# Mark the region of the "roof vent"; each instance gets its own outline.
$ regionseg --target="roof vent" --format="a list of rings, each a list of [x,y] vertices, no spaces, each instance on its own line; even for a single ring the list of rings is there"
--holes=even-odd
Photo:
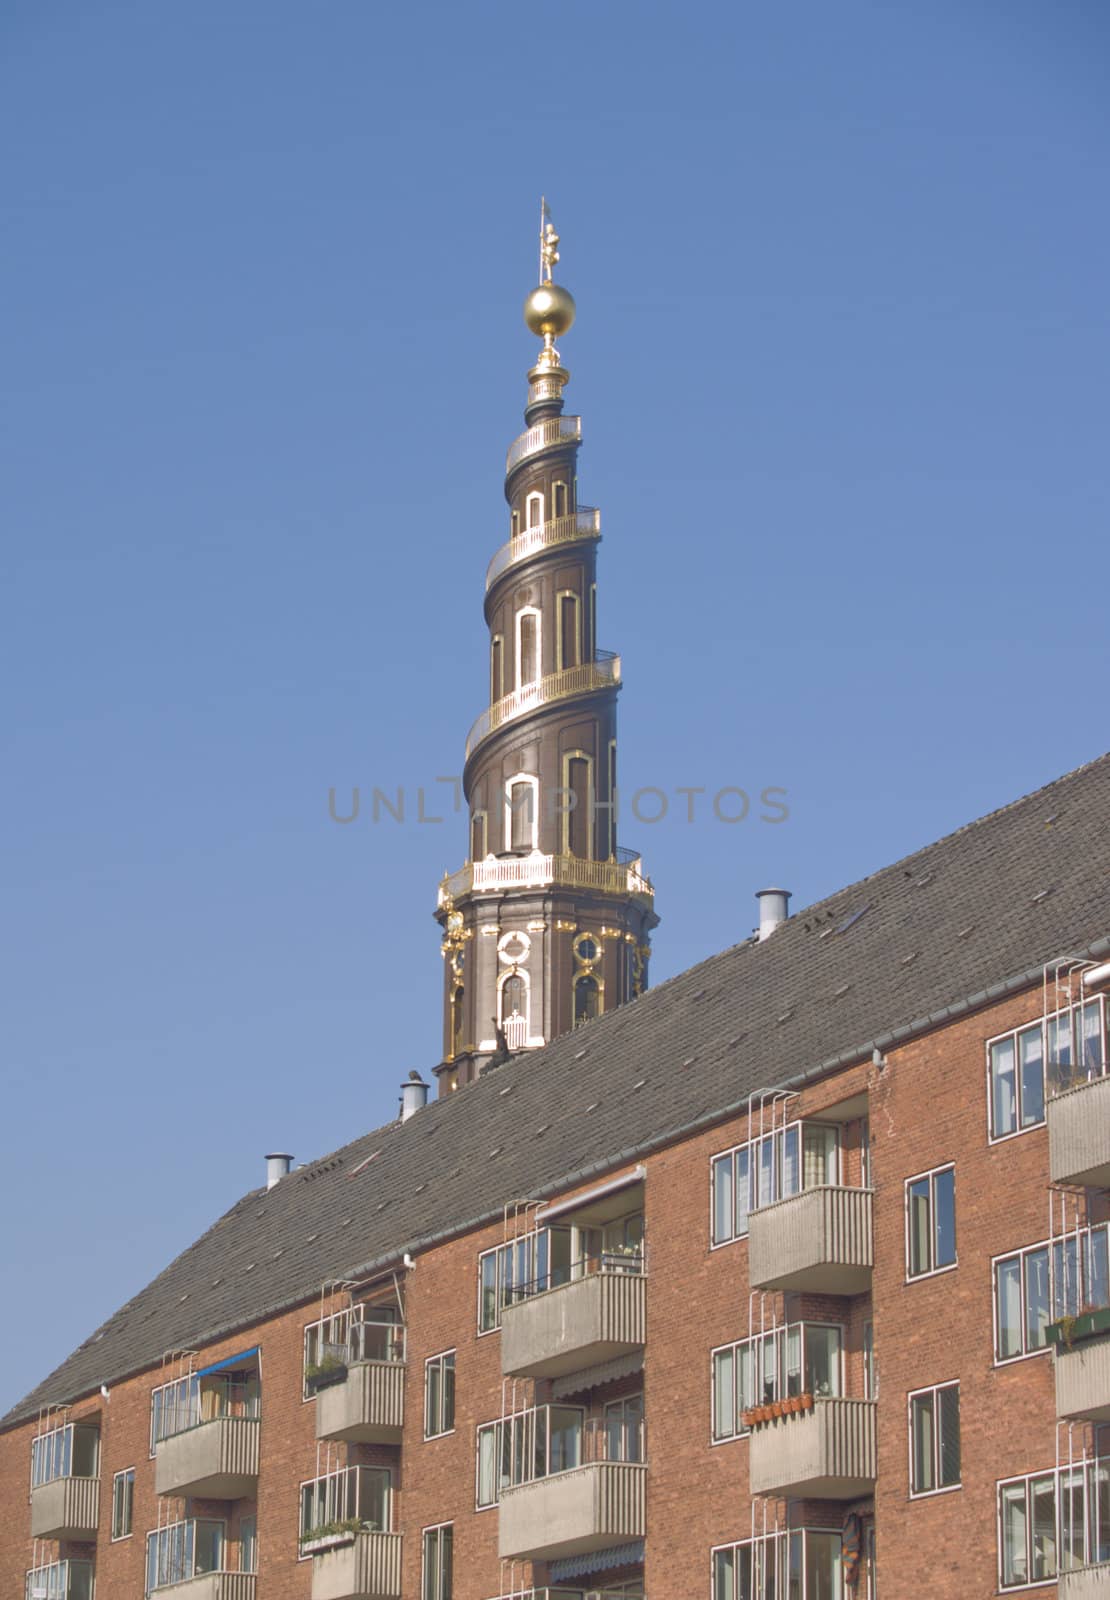
[[[758,938],[760,942],[768,938],[789,915],[790,892],[780,888],[767,888],[757,892],[760,918]]]
[[[284,1176],[288,1175],[291,1169],[293,1158],[292,1154],[284,1153],[271,1153],[266,1155],[267,1189],[273,1188]]]
[[[426,1105],[429,1089],[417,1070],[413,1069],[402,1085],[401,1106],[401,1120],[406,1121]]]

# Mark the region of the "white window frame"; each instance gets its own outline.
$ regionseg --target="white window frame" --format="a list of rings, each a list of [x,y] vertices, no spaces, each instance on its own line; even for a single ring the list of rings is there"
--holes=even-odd
[[[570,763],[574,760],[583,760],[586,764],[586,790],[588,802],[586,856],[577,859],[592,860],[594,856],[594,812],[596,803],[595,765],[593,756],[585,750],[573,749],[562,753],[562,795],[565,802],[570,792]],[[571,856],[570,844],[572,813],[568,803],[563,806],[560,817],[561,827],[560,847],[562,855]]]
[[[800,1330],[800,1359],[803,1382],[807,1363],[806,1331],[810,1328],[836,1331],[840,1341],[838,1379],[834,1397],[843,1396],[845,1389],[846,1329],[844,1324],[815,1318],[808,1318],[778,1325],[740,1340],[727,1342],[712,1349],[710,1353],[710,1378],[711,1446],[730,1443],[750,1436],[750,1430],[740,1422],[740,1396],[736,1394],[736,1379],[739,1363],[739,1351],[750,1347],[753,1351],[753,1378],[755,1374],[755,1349],[770,1341],[785,1340],[791,1331]],[[737,1413],[737,1429],[731,1433],[717,1433],[717,1358],[729,1352],[733,1354],[733,1387]],[[783,1372],[776,1345],[774,1383],[777,1399],[781,1399]],[[751,1405],[762,1403],[754,1398]]]
[[[163,1432],[156,1439],[155,1434],[155,1413],[165,1415],[165,1406],[155,1406],[155,1398],[177,1388],[183,1391],[185,1409],[189,1409],[194,1404],[199,1409],[199,1375],[195,1372],[189,1372],[181,1377],[156,1386],[151,1390],[150,1439],[150,1458],[156,1457],[158,1443],[175,1435]],[[175,1433],[184,1430],[176,1428]]]
[[[429,1369],[438,1364],[440,1368],[440,1414],[439,1421],[443,1420],[445,1386],[444,1381],[445,1364],[449,1359],[452,1373],[456,1372],[457,1356],[457,1348],[450,1348],[425,1359],[424,1406],[424,1440],[444,1438],[455,1432],[455,1406],[454,1385],[452,1385],[451,1420],[450,1426],[429,1433],[428,1387]]]
[[[1060,1292],[1057,1287],[1057,1260],[1064,1260],[1063,1249],[1076,1235],[1073,1230],[1061,1238],[1040,1240],[1030,1244],[1002,1252],[991,1258],[991,1272],[994,1367],[1003,1366],[1045,1355],[1053,1348],[1049,1342],[1027,1349],[1027,1276],[1026,1257],[1043,1250],[1047,1252],[1049,1322],[1057,1320],[1061,1303],[1068,1307],[1073,1303],[1076,1311],[1090,1292],[1089,1262],[1094,1235],[1103,1234],[1108,1265],[1108,1280],[1110,1280],[1110,1222],[1089,1225],[1079,1231],[1081,1274],[1087,1273],[1085,1282],[1076,1286],[1075,1299],[1061,1300],[1061,1294],[1067,1295],[1066,1285]],[[1020,1261],[1022,1351],[1016,1355],[1000,1355],[1001,1324],[998,1285],[998,1267],[1015,1259]]]
[[[732,1217],[735,1223],[736,1156],[746,1151],[748,1155],[748,1190],[750,1202],[747,1217],[760,1208],[758,1186],[759,1159],[757,1150],[768,1140],[784,1140],[785,1133],[796,1127],[799,1131],[799,1188],[788,1195],[781,1192],[783,1167],[781,1145],[775,1152],[773,1185],[776,1198],[767,1203],[776,1203],[777,1199],[790,1198],[805,1191],[805,1128],[818,1127],[833,1132],[835,1147],[833,1154],[833,1186],[839,1185],[844,1178],[842,1132],[839,1124],[823,1122],[819,1118],[803,1117],[749,1138],[712,1154],[709,1160],[709,1234],[711,1250],[724,1248],[748,1237],[748,1229],[718,1240],[715,1234],[716,1210],[715,1195],[717,1162],[731,1159],[732,1168],[730,1181],[733,1187]],[[815,1187],[830,1187],[826,1184]]]
[[[806,1535],[815,1534],[840,1541],[842,1529],[817,1526],[807,1524],[801,1527],[786,1528],[736,1541],[725,1542],[711,1547],[709,1573],[710,1595],[715,1595],[716,1562],[719,1555],[757,1546],[765,1549],[773,1544],[778,1543],[777,1567],[782,1579],[781,1588],[776,1577],[775,1594],[786,1592],[785,1576],[789,1563],[789,1540],[794,1537],[800,1538],[802,1555],[801,1566],[801,1593],[806,1594],[808,1577],[808,1543]],[[844,1600],[846,1589],[841,1572],[834,1571],[838,1581],[838,1600]],[[834,1558],[834,1569],[839,1567],[839,1556]],[[764,1588],[761,1582],[760,1594]]]
[[[496,633],[491,637],[490,646],[490,705],[496,705],[505,696],[505,666],[504,655],[505,645],[504,636],[500,633]],[[497,668],[496,675],[494,669],[495,661]]]
[[[527,848],[535,852],[538,848],[540,797],[540,778],[536,775],[519,771],[504,781],[503,828],[503,850],[508,851],[513,850],[513,789],[518,786],[528,786],[531,790],[531,829]]]
[[[453,1600],[454,1549],[453,1544],[454,1522],[447,1522],[426,1526],[421,1529],[421,1600]],[[437,1542],[436,1563],[439,1570],[435,1575],[436,1580],[434,1593],[429,1592],[427,1564],[428,1554],[427,1542],[429,1534],[437,1534],[441,1536]],[[451,1548],[451,1584],[446,1590],[443,1584],[442,1557],[442,1535],[447,1532]]]
[[[484,860],[489,853],[488,822],[488,814],[483,808],[473,812],[471,819],[471,836],[470,841],[472,862]],[[482,851],[480,856],[473,851],[475,826],[480,824]]]
[[[479,1252],[477,1282],[477,1328],[479,1337],[500,1331],[502,1313],[506,1304],[517,1304],[517,1299],[504,1299],[503,1292],[511,1293],[516,1277],[515,1272],[506,1281],[502,1263],[516,1258],[518,1251],[530,1258],[523,1263],[529,1268],[528,1275],[520,1281],[525,1284],[537,1281],[543,1275],[538,1265],[542,1254],[546,1262],[550,1263],[550,1242],[547,1229],[534,1229],[518,1238]],[[482,1326],[482,1294],[483,1262],[490,1257],[496,1258],[494,1289],[494,1322],[487,1328]],[[540,1239],[544,1242],[541,1250]]]
[[[120,1542],[134,1536],[134,1494],[137,1469],[133,1466],[116,1472],[113,1476],[110,1533],[110,1542]],[[130,1480],[130,1504],[128,1508],[128,1525],[125,1532],[117,1532],[117,1501],[121,1480]]]
[[[516,611],[514,620],[515,638],[514,667],[514,687],[517,692],[530,687],[538,686],[543,677],[542,636],[542,613],[539,608],[532,606],[525,606]],[[522,649],[521,645],[522,621],[527,615],[535,618],[535,658],[536,672],[535,677],[525,681],[522,676]]]
[[[315,1401],[316,1391],[309,1391],[306,1370],[309,1363],[309,1349],[310,1335],[317,1330],[322,1330],[327,1327],[334,1336],[319,1342],[347,1347],[350,1336],[350,1326],[354,1309],[349,1306],[334,1311],[305,1325],[302,1337],[302,1402]]]
[[[907,1393],[908,1477],[910,1499],[927,1499],[962,1489],[962,1421],[960,1411],[960,1386],[958,1378],[916,1389]],[[914,1434],[914,1402],[924,1396],[931,1396],[933,1405],[933,1456],[934,1488],[918,1489],[914,1487],[916,1457]],[[940,1485],[942,1444],[941,1437],[939,1398],[940,1392],[955,1389],[957,1396],[957,1418],[958,1446],[960,1457],[960,1479],[952,1484]]]
[[[585,658],[583,649],[582,630],[582,606],[580,594],[574,588],[564,588],[556,592],[555,600],[556,610],[556,645],[557,671],[567,671],[583,664]],[[575,654],[578,659],[568,664],[566,660],[565,640],[565,632],[563,624],[563,603],[566,599],[573,601]]]
[[[987,1111],[988,1143],[992,1145],[1003,1143],[1044,1126],[1050,1094],[1048,1071],[1048,1034],[1050,1026],[1066,1015],[1071,1014],[1070,1045],[1073,1064],[1078,1062],[1079,1051],[1076,1046],[1083,1038],[1081,1025],[1083,1010],[1099,1007],[1099,1034],[1102,1058],[1102,1071],[1093,1076],[1105,1076],[1110,1069],[1110,1007],[1106,994],[1094,995],[1044,1016],[1039,1016],[985,1040],[985,1076]],[[1012,1042],[1014,1057],[1014,1107],[1017,1126],[1008,1133],[997,1133],[994,1126],[994,1101],[992,1067],[992,1049],[1008,1040]],[[1022,1124],[1022,1099],[1020,1053],[1020,1036],[1039,1029],[1041,1033],[1041,1060],[1042,1102],[1045,1112],[1038,1120]]]
[[[495,1508],[499,1503],[502,1489],[558,1476],[565,1472],[577,1470],[583,1463],[588,1408],[578,1404],[553,1401],[521,1409],[501,1418],[477,1425],[475,1437],[475,1511],[479,1512]],[[555,1472],[550,1471],[551,1449],[551,1412],[577,1413],[578,1421],[577,1461],[569,1467],[561,1467]],[[495,1498],[488,1502],[482,1502],[480,1496],[482,1436],[492,1432],[494,1442]],[[522,1442],[518,1458],[529,1468],[517,1482],[511,1470],[518,1457],[511,1440],[513,1435],[519,1435]],[[508,1483],[504,1482],[501,1469],[504,1455],[503,1437],[506,1426],[511,1430],[509,1451],[510,1471]],[[535,1463],[537,1438],[542,1436],[544,1470],[537,1472],[531,1470]]]
[[[226,1518],[220,1517],[193,1515],[179,1518],[176,1522],[161,1525],[147,1533],[144,1554],[144,1594],[148,1596],[208,1574],[198,1574],[196,1570],[196,1525],[209,1524],[219,1526],[221,1530],[219,1548],[221,1565],[211,1571],[222,1572],[227,1570],[228,1524]],[[183,1571],[182,1578],[172,1577],[168,1583],[147,1588],[146,1584],[150,1568],[150,1543],[152,1539],[159,1541],[177,1527],[184,1528],[190,1524],[194,1526],[192,1561],[192,1571]]]
[[[904,1182],[904,1209],[905,1283],[913,1284],[956,1270],[959,1264],[958,1242],[955,1242],[955,1255],[953,1261],[935,1265],[936,1239],[936,1178],[951,1171],[953,1190],[953,1233],[958,1236],[955,1161],[950,1161],[907,1178]],[[911,1223],[910,1188],[926,1180],[929,1182],[928,1208],[929,1214],[929,1259],[935,1263],[923,1271],[911,1272]]]
[[[348,1474],[366,1471],[385,1475],[386,1483],[384,1501],[383,1531],[392,1531],[395,1513],[394,1499],[395,1489],[393,1468],[377,1463],[348,1463],[329,1472],[317,1474],[300,1482],[298,1487],[297,1510],[298,1560],[308,1560],[312,1558],[311,1552],[305,1552],[301,1545],[302,1528],[304,1489],[318,1483],[345,1478]],[[358,1485],[360,1481],[356,1476],[356,1504],[360,1496]]]
[[[502,997],[505,986],[513,978],[519,978],[523,987],[523,1010],[522,1014],[525,1024],[525,1035],[530,1038],[530,980],[528,972],[523,967],[514,967],[502,971],[497,977],[497,1014],[499,1022],[503,1027],[507,1019],[503,1012]]]
[[[541,529],[546,525],[546,507],[545,496],[542,490],[532,490],[525,496],[524,519],[526,532]]]
[[[1058,1558],[1061,1552],[1061,1481],[1078,1477],[1082,1484],[1084,1523],[1083,1538],[1084,1560],[1096,1558],[1098,1534],[1110,1538],[1110,1530],[1099,1530],[1096,1525],[1098,1500],[1096,1472],[1100,1468],[1110,1472],[1110,1460],[1094,1458],[996,1481],[996,1529],[997,1577],[999,1593],[1010,1594],[1037,1587],[1057,1586],[1060,1571],[1075,1570],[1070,1566],[1061,1569]],[[1053,1479],[1054,1531],[1057,1559],[1056,1571],[1050,1576],[1039,1578],[1028,1576],[1031,1570],[1033,1520],[1030,1511],[1030,1487],[1036,1480]],[[1024,1483],[1025,1489],[1026,1560],[1027,1575],[1023,1581],[1008,1584],[1004,1583],[1003,1490]]]

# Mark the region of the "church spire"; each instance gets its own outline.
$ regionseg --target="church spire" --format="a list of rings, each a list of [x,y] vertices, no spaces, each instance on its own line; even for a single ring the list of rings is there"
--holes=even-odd
[[[597,647],[596,559],[601,513],[578,502],[577,457],[582,435],[580,417],[564,415],[563,391],[570,378],[555,344],[574,324],[576,309],[572,294],[553,280],[560,242],[545,200],[541,208],[539,282],[524,301],[524,322],[544,342],[529,376],[524,431],[508,449],[505,485],[510,534],[487,567],[484,614],[489,633],[489,700],[467,738],[463,784],[469,815],[469,851],[464,867],[442,879],[437,908],[444,962],[444,1058],[438,1070],[441,1092],[461,1086],[508,1056],[540,1045],[641,993],[646,984],[650,932],[657,922],[651,886],[636,852],[617,845],[616,704],[621,682],[620,657]]]

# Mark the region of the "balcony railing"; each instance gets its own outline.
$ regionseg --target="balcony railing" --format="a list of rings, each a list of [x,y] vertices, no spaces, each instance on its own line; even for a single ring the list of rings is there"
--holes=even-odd
[[[92,1600],[94,1567],[90,1560],[64,1560],[28,1570],[26,1574],[25,1585],[25,1600]]]
[[[873,1493],[876,1470],[875,1401],[838,1398],[816,1398],[804,1395],[744,1414],[751,1428],[749,1463],[750,1493],[802,1498],[849,1500]]]
[[[1102,1563],[1060,1571],[1058,1579],[1058,1600],[1105,1600],[1110,1591],[1110,1563]]]
[[[254,1572],[226,1571],[222,1570],[195,1575],[162,1585],[153,1592],[164,1600],[255,1600],[257,1589],[257,1576]]]
[[[316,1542],[319,1547],[313,1551],[311,1591],[312,1600],[396,1600],[401,1594],[403,1536],[399,1533],[362,1530]]]
[[[223,1414],[200,1422],[186,1430],[175,1433],[159,1442],[155,1465],[155,1485],[157,1493],[216,1499],[237,1499],[254,1495],[259,1466],[259,1420],[257,1415],[235,1415]]]
[[[1069,1086],[1049,1098],[1046,1108],[1051,1181],[1084,1185],[1101,1188],[1110,1187],[1110,1077],[1100,1073],[1068,1080]]]
[[[505,1375],[553,1377],[580,1370],[643,1348],[646,1335],[646,1281],[643,1254],[603,1253],[590,1270],[557,1284],[548,1277],[520,1288],[521,1300],[505,1306],[502,1315],[502,1370]]]
[[[582,541],[600,539],[600,512],[596,508],[582,507],[574,513],[551,520],[540,526],[527,529],[499,548],[490,561],[487,570],[485,584],[487,591],[498,577],[510,567],[544,550]]]
[[[442,880],[438,892],[438,905],[443,906],[448,899],[456,900],[468,894],[497,893],[513,888],[541,888],[560,886],[639,898],[651,903],[654,893],[652,882],[640,869],[640,857],[630,865],[617,861],[597,861],[566,855],[547,855],[535,850],[530,855],[488,859],[470,863]]]
[[[560,416],[536,424],[518,437],[508,449],[506,464],[507,474],[523,461],[551,447],[581,441],[581,418],[577,416]]]
[[[646,1463],[627,1460],[589,1460],[575,1468],[502,1491],[499,1518],[499,1553],[502,1558],[553,1560],[615,1546],[646,1537]]]
[[[749,1275],[751,1287],[851,1296],[868,1291],[873,1265],[873,1190],[834,1185],[812,1187],[749,1213]]]
[[[403,1343],[384,1343],[379,1336],[369,1340],[353,1338],[351,1355],[343,1381],[318,1389],[316,1406],[316,1438],[366,1443],[398,1443],[403,1430],[405,1365],[403,1359],[358,1355],[353,1352],[364,1350],[403,1349]],[[376,1325],[360,1324],[352,1332],[363,1333]],[[393,1334],[403,1334],[403,1329],[394,1327]]]
[[[31,1534],[35,1538],[86,1540],[96,1539],[100,1482],[98,1477],[66,1476],[33,1487],[31,1494]]]
[[[620,685],[621,679],[620,655],[598,651],[595,660],[542,677],[499,699],[476,719],[467,736],[465,754],[468,759],[480,743],[499,729],[522,716],[562,700]]]
[[[1053,1326],[1061,1338],[1056,1344],[1054,1360],[1055,1374],[1056,1413],[1058,1418],[1087,1420],[1098,1423],[1110,1423],[1110,1309],[1101,1307],[1094,1311],[1067,1318]]]

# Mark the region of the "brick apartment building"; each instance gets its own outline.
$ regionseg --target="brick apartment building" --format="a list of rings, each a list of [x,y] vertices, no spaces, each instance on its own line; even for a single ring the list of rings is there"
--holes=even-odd
[[[573,808],[547,816],[547,788],[612,795],[617,671],[598,665],[592,617],[596,521],[577,507],[577,420],[560,416],[565,373],[552,343],[573,312],[550,278],[551,233],[545,272],[528,310],[549,354],[530,374],[528,431],[507,476],[513,535],[486,592],[491,636],[491,705],[468,750],[469,862],[441,890],[445,1037],[437,1100],[415,1074],[402,1086],[403,1115],[307,1167],[268,1157],[267,1185],[249,1192],[0,1422],[0,1600],[346,1600],[616,1600],[896,1600],[921,1593],[952,1600],[1039,1589],[1081,1600],[1110,1595],[1110,1462],[1100,1462],[1099,1425],[1110,1420],[1110,1075],[1110,755],[795,915],[767,894],[760,934],[645,993],[652,887],[609,823],[578,829]]]

